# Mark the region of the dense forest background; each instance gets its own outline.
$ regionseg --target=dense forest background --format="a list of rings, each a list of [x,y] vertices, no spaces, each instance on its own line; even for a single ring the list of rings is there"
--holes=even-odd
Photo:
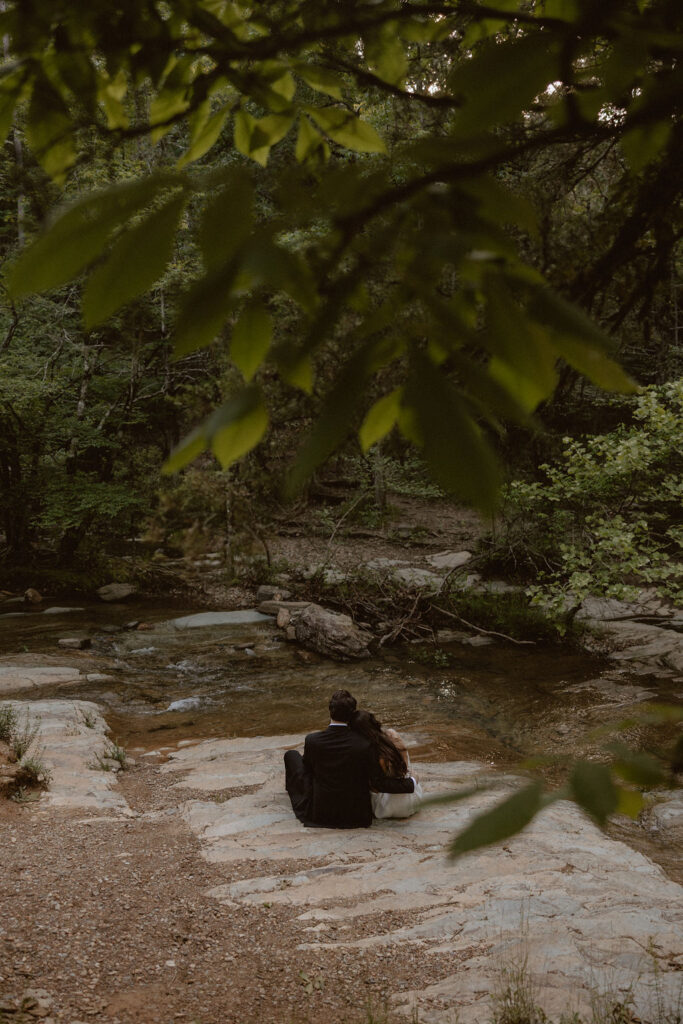
[[[0,150],[0,556],[5,581],[105,583],[130,549],[194,555],[261,534],[293,503],[316,505],[329,477],[377,495],[357,512],[378,528],[391,516],[391,491],[473,502],[495,518],[487,549],[488,566],[535,586],[619,594],[647,584],[680,599],[683,393],[680,272],[680,59],[676,4],[539,4],[349,4],[280,4],[258,13],[241,4],[92,5],[89,13],[33,11],[31,4],[3,4],[0,111],[8,133]],[[90,252],[87,232],[107,205],[79,215],[84,252],[74,257],[73,241],[52,211],[137,180],[148,190],[119,213]],[[191,431],[228,407],[214,430]],[[215,269],[232,261],[229,280]]]

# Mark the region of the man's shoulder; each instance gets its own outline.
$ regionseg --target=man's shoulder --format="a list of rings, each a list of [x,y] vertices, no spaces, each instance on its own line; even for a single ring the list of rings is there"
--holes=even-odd
[[[337,742],[341,738],[350,744],[360,749],[364,749],[370,746],[369,741],[364,737],[349,728],[336,727],[328,728],[307,734],[305,738],[305,744],[310,746],[329,741]]]
[[[317,730],[306,735],[305,739],[305,743],[308,744],[317,742],[320,738],[324,737],[328,730]]]

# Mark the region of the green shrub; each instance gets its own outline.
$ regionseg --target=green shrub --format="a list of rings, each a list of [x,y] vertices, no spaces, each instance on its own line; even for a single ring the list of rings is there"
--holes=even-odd
[[[650,587],[675,602],[683,601],[683,526],[679,520],[683,498],[683,379],[664,385],[647,388],[633,401],[633,422],[607,434],[577,440],[565,437],[562,457],[556,464],[540,466],[544,478],[535,482],[513,481],[505,491],[501,518],[494,535],[490,536],[484,562],[486,570],[502,570],[530,583],[529,593],[533,601],[562,613],[577,607],[585,595],[592,593],[623,599],[634,598],[642,587]]]
[[[41,751],[31,756],[23,758],[15,777],[15,783],[21,786],[39,786],[47,790],[52,779],[52,772],[48,767],[43,760],[43,753]]]

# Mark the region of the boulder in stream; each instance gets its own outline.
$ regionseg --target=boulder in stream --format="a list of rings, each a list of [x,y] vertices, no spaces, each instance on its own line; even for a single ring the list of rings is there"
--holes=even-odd
[[[297,615],[295,629],[297,641],[307,648],[334,659],[343,661],[360,659],[369,657],[368,645],[372,638],[371,634],[359,628],[350,617],[344,614],[332,612],[312,603]]]

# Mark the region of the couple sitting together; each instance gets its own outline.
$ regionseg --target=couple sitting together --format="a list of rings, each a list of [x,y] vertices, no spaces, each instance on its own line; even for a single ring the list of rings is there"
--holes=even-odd
[[[422,791],[411,769],[408,753],[400,735],[391,729],[384,730],[373,714],[358,710],[355,698],[345,689],[332,694],[329,704],[331,721],[327,729],[306,735],[303,758],[298,751],[288,750],[285,754],[286,787],[296,817],[307,827],[358,828],[371,826],[373,818],[406,818],[419,808]]]

